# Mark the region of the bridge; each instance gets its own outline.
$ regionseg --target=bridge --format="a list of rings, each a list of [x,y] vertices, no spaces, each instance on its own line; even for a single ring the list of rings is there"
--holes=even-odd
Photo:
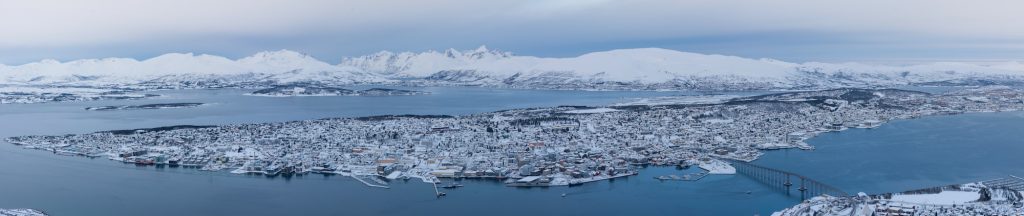
[[[835,197],[851,197],[849,194],[835,187],[825,184],[802,175],[790,172],[757,165],[746,162],[734,160],[728,161],[735,167],[737,172],[744,175],[752,178],[774,188],[785,190],[786,194],[790,195],[795,192],[799,193],[802,200],[821,195],[827,195]]]

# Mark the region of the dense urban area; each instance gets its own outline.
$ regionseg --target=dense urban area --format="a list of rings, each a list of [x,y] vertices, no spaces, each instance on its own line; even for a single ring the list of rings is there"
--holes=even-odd
[[[561,107],[518,109],[461,116],[402,115],[323,119],[285,122],[215,126],[175,126],[145,129],[110,131],[73,135],[20,136],[7,138],[10,143],[61,154],[100,157],[136,164],[179,166],[273,176],[287,176],[310,173],[339,174],[360,177],[377,176],[389,179],[417,178],[427,182],[438,182],[438,178],[487,178],[504,179],[509,186],[555,186],[576,184],[637,174],[636,165],[697,165],[711,174],[733,174],[735,169],[722,159],[749,161],[757,159],[764,150],[788,148],[813,149],[804,140],[820,133],[855,127],[875,127],[887,121],[931,115],[1020,110],[1024,107],[1024,92],[1009,87],[986,87],[941,94],[891,89],[842,89],[783,93],[733,99],[715,104],[637,105],[602,107]],[[375,183],[364,181],[367,185],[383,187],[383,182]]]

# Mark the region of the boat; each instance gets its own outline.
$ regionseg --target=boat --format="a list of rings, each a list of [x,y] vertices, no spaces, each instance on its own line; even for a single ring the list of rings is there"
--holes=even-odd
[[[264,175],[269,176],[269,177],[276,176],[281,173],[282,169],[281,166],[276,163],[275,163],[273,164],[272,164],[263,168],[264,172],[263,170]]]
[[[137,165],[154,165],[155,163],[155,161],[151,159],[145,158],[136,158],[133,162]]]
[[[173,158],[169,160],[168,161],[168,165],[171,167],[178,167],[180,164],[180,159],[178,158]]]
[[[280,172],[282,175],[282,176],[287,178],[291,177],[296,173],[293,167],[291,166],[286,166],[282,168]]]
[[[326,166],[319,166],[313,167],[311,168],[312,172],[316,173],[327,174],[332,174],[337,170],[329,166],[325,165]]]
[[[453,189],[461,187],[462,187],[464,186],[460,184],[456,184],[452,183],[454,184],[450,184],[442,186],[442,188],[449,189]]]

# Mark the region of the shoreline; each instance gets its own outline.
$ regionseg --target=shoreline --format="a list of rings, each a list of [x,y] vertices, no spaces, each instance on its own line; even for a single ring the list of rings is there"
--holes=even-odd
[[[490,89],[521,90],[556,91],[574,91],[607,92],[619,91],[632,92],[669,92],[673,91],[688,92],[744,92],[748,91],[781,92],[819,91],[843,88],[864,88],[875,89],[908,87],[917,88],[942,88],[946,87],[957,88],[974,88],[983,86],[966,85],[958,86],[930,85],[918,84],[874,86],[868,85],[856,86],[858,85],[806,88],[795,87],[787,88],[652,88],[646,85],[636,86],[641,88],[634,88],[618,86],[604,87],[599,86],[585,87],[537,86],[495,85],[486,85],[462,83],[431,83],[400,81],[390,81],[388,82],[361,82],[342,84],[337,86],[352,87],[409,87],[420,88],[443,87],[479,88]],[[183,90],[212,90],[227,89],[253,91],[271,87],[267,85],[255,85],[243,83],[231,86],[185,87],[152,87],[136,85],[108,86],[82,86],[72,85],[68,86],[54,85],[48,85],[0,84],[0,88],[17,87],[43,89],[90,89],[94,91],[127,92],[139,94],[112,95],[126,97],[112,97],[106,98],[88,94],[74,94],[80,98],[73,100],[53,100],[45,98],[50,94],[60,93],[63,91],[47,92],[37,92],[36,98],[26,99],[22,98],[14,99],[0,98],[1,104],[26,104],[72,102],[77,101],[99,101],[136,100],[162,96],[158,94],[148,94],[152,92]],[[333,96],[350,96],[346,95],[258,95],[247,92],[245,96],[266,97],[290,97],[305,96],[310,97]],[[430,95],[430,91],[425,94],[405,95],[393,95],[396,96],[407,96]],[[5,92],[0,92],[0,96],[6,96]]]

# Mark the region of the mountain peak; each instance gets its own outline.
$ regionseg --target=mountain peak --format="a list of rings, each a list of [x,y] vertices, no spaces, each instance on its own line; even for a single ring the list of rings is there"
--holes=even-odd
[[[309,58],[309,55],[302,53],[286,49],[283,49],[275,51],[262,51],[248,57],[250,57],[267,59],[271,58],[286,59],[288,58],[295,59]]]
[[[157,56],[146,60],[147,61],[157,61],[169,59],[180,59],[196,57],[194,53],[189,52],[187,53],[168,53]]]
[[[487,46],[486,45],[483,45],[479,46],[476,50],[475,48],[474,53],[483,53],[491,51],[487,48]]]
[[[313,63],[318,64],[326,64],[316,59],[309,55],[286,49],[274,51],[263,51],[238,60],[240,62],[250,64],[265,64],[284,65],[307,64]]]
[[[481,45],[481,46],[469,53],[468,56],[475,59],[479,59],[488,57],[503,58],[512,56],[512,53],[506,52],[502,52],[498,50],[494,50],[488,49],[489,48],[485,45]]]
[[[455,58],[459,56],[462,56],[462,52],[459,51],[453,48],[446,49],[444,53],[446,57],[451,58]]]
[[[40,64],[58,64],[62,63],[58,60],[54,59],[44,59],[38,62]]]

